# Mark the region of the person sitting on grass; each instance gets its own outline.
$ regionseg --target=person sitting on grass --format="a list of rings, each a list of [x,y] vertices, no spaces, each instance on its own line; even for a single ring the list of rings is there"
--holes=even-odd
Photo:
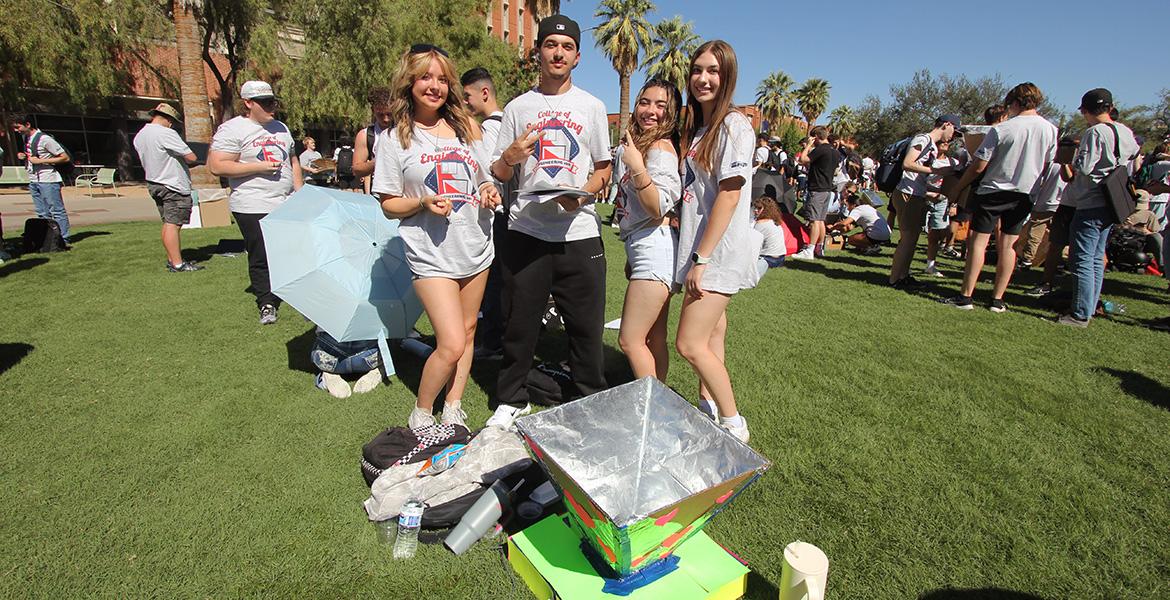
[[[342,376],[351,375],[361,375],[353,384],[352,393],[365,393],[377,388],[382,381],[382,376],[379,370],[382,363],[376,340],[367,340],[351,342],[340,342],[318,326],[316,332],[317,336],[310,351],[310,359],[320,371],[315,380],[316,387],[325,391],[337,398],[348,398],[351,394],[350,383]]]
[[[752,201],[752,207],[755,220],[753,228],[763,236],[763,241],[757,266],[762,278],[768,269],[783,266],[786,254],[786,239],[784,230],[781,226],[782,214],[776,201],[766,196],[762,196]]]
[[[853,183],[846,187],[843,200],[849,212],[845,218],[832,226],[832,231],[839,231],[846,234],[845,243],[854,247],[859,251],[868,256],[878,255],[882,245],[890,241],[891,233],[890,226],[872,205],[868,197],[859,193],[857,184]],[[847,234],[855,227],[860,227],[862,231],[852,234]]]

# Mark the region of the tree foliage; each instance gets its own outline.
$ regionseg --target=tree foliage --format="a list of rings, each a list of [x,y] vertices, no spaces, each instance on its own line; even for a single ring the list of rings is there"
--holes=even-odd
[[[700,44],[701,40],[693,30],[693,22],[685,21],[677,15],[669,19],[659,22],[653,28],[652,39],[643,64],[649,78],[659,78],[674,83],[681,93],[685,93],[689,71],[689,64],[691,56]]]
[[[279,0],[186,0],[193,8],[203,34],[202,47],[203,59],[219,86],[218,114],[220,123],[235,115],[234,100],[243,76],[272,81],[278,73],[285,56],[279,44],[280,30],[286,20],[284,14],[286,2]],[[227,64],[225,68],[214,60],[216,54],[223,56]]]
[[[857,132],[857,119],[852,109],[848,106],[843,105],[836,108],[830,113],[829,120],[829,125],[830,131],[842,138],[851,138]]]
[[[795,93],[797,103],[802,114],[811,128],[816,120],[823,112],[828,105],[831,86],[826,80],[818,78],[810,78]]]
[[[794,80],[787,74],[781,70],[777,70],[768,75],[758,86],[756,92],[756,105],[772,130],[784,119],[791,116],[795,98],[793,90]]]
[[[473,67],[484,67],[492,73],[501,103],[534,84],[535,64],[518,56],[516,48],[490,36],[483,25],[487,3],[481,0],[338,0],[327,2],[312,0],[293,0],[292,12],[304,29],[304,57],[289,64],[279,85],[288,123],[296,129],[310,123],[339,125],[354,128],[367,124],[370,118],[367,94],[371,87],[388,86],[404,52],[413,43],[431,43],[448,50],[458,74]]]
[[[629,118],[629,77],[639,65],[640,59],[652,46],[652,27],[646,19],[646,13],[655,9],[654,4],[648,0],[602,0],[594,16],[600,18],[601,22],[594,30],[595,44],[611,62],[619,77],[620,99],[619,112],[620,116],[619,131],[625,131]]]

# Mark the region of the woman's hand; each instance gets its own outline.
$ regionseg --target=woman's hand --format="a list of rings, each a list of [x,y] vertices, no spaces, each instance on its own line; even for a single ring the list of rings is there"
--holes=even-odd
[[[623,141],[623,145],[622,162],[632,174],[646,171],[645,161],[642,153],[638,150],[633,141],[629,131],[626,131]]]
[[[503,202],[495,185],[489,183],[485,183],[480,186],[479,190],[480,206],[485,209],[494,211]]]
[[[706,264],[692,264],[685,280],[685,284],[687,295],[695,299],[701,299],[704,294],[701,284],[702,276],[707,266]]]
[[[442,217],[446,217],[450,215],[452,209],[450,201],[440,196],[426,196],[421,199],[424,208],[432,213]]]

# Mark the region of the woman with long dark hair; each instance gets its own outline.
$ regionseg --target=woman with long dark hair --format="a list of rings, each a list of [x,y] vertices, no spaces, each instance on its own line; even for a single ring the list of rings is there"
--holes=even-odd
[[[750,187],[754,134],[750,121],[731,106],[737,77],[737,59],[732,47],[720,39],[701,44],[690,61],[687,112],[681,147],[685,149],[679,242],[674,285],[686,289],[675,343],[679,353],[690,363],[700,379],[700,408],[718,417],[719,423],[745,443],[749,436],[746,420],[739,414],[729,375],[725,366],[726,309],[732,296],[740,290],[754,287],[759,280],[756,264],[762,240],[760,235],[751,235],[752,225]]]
[[[446,52],[431,45],[414,45],[403,57],[393,80],[391,110],[394,127],[379,134],[372,191],[378,195],[386,217],[400,219],[399,232],[405,244],[407,262],[414,276],[414,288],[436,333],[436,350],[427,358],[420,380],[416,405],[408,420],[412,430],[434,425],[433,401],[446,386],[442,423],[466,425],[461,400],[470,369],[477,316],[493,255],[491,220],[500,198],[487,171],[491,156],[482,145],[480,129],[463,103],[462,90]]]
[[[620,223],[620,237],[625,243],[630,275],[623,308],[619,341],[636,379],[652,375],[665,382],[669,359],[666,330],[677,247],[677,235],[669,224],[668,213],[677,201],[681,190],[681,180],[678,170],[677,127],[681,96],[675,85],[661,79],[650,79],[640,91],[622,144],[619,148],[615,178],[619,187],[618,196],[626,214]]]

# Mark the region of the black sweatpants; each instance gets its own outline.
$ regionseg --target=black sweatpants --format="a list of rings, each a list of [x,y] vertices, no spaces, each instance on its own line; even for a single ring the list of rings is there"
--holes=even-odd
[[[606,390],[602,338],[604,321],[606,264],[602,242],[599,237],[569,242],[546,242],[522,233],[509,231],[503,248],[504,306],[506,321],[503,345],[503,359],[498,377],[496,394],[488,406],[493,410],[501,404],[522,407],[529,401],[525,383],[532,365],[541,328],[541,321],[551,292],[564,323],[569,342],[569,365],[575,389],[571,399]]]
[[[267,214],[255,214],[234,212],[232,213],[243,236],[248,257],[251,290],[256,297],[257,308],[269,303],[276,307],[280,307],[280,298],[271,292],[271,287],[266,252],[262,231],[259,222]]]

